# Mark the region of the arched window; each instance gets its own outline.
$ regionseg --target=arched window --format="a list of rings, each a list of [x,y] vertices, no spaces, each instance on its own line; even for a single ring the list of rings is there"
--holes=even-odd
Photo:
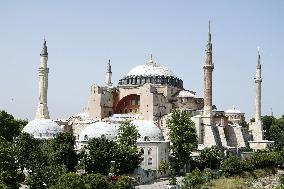
[[[88,140],[88,135],[85,135],[84,138],[84,140]]]
[[[152,165],[152,158],[150,158],[152,157],[148,158],[148,165]]]
[[[152,149],[150,148],[148,148],[148,155],[151,155]]]
[[[143,155],[144,153],[144,149],[142,147],[140,151]]]
[[[150,141],[150,140],[148,136],[144,136],[144,141]]]

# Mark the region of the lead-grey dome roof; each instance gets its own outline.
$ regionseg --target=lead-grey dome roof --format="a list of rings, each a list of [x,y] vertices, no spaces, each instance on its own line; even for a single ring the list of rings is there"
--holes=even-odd
[[[62,128],[56,123],[50,119],[36,119],[31,121],[23,128],[22,132],[24,132],[30,134],[36,138],[45,139],[54,138],[56,135],[57,134],[62,132]]]
[[[117,125],[105,122],[97,122],[92,124],[91,124],[81,131],[79,138],[80,141],[84,141],[88,140],[92,138],[99,138],[104,136],[106,138],[110,140],[115,140],[117,139],[118,129]]]
[[[108,139],[111,140],[117,140],[119,124],[110,123],[106,122],[97,122],[88,126],[84,129],[81,132],[79,136],[79,141],[86,141],[92,138],[99,138],[103,136]],[[137,141],[164,141],[164,138],[161,130],[155,125],[154,121],[148,120],[133,120],[132,122],[137,128],[140,135],[140,137]]]

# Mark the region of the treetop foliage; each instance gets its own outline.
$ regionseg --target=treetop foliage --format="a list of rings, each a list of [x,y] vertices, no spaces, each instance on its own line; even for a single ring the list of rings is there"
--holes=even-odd
[[[169,137],[172,143],[171,149],[172,153],[175,158],[175,170],[178,171],[190,160],[190,156],[191,152],[197,149],[197,136],[194,123],[193,122],[190,115],[187,111],[183,110],[173,110],[171,118],[167,121],[167,126],[169,129]]]
[[[135,125],[134,125],[128,120],[126,120],[121,123],[118,130],[119,131],[118,136],[118,142],[121,144],[128,146],[136,146],[137,139],[141,136],[140,135]]]
[[[5,111],[0,111],[0,136],[4,137],[7,141],[12,142],[14,138],[18,136],[21,132],[22,128],[29,123],[25,120],[16,119],[11,115],[9,114]]]

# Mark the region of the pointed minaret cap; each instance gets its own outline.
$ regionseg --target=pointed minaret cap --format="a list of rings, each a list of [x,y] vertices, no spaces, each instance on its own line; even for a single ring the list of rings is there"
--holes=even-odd
[[[213,51],[212,50],[211,35],[211,22],[209,19],[208,28],[208,38],[207,47],[206,51],[209,52]]]
[[[110,58],[108,61],[107,69],[107,73],[112,73],[111,69]]]
[[[44,41],[42,49],[40,56],[48,56],[47,47],[45,38],[44,37]]]
[[[258,55],[258,60],[257,65],[257,69],[261,69],[260,56],[260,48],[258,47],[257,49],[258,53],[257,51]]]

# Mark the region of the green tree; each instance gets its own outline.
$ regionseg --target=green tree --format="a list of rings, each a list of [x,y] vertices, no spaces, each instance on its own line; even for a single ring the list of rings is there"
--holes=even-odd
[[[190,159],[190,155],[192,151],[197,149],[197,137],[195,127],[193,122],[192,122],[190,114],[187,111],[173,110],[171,118],[167,121],[167,126],[169,129],[169,137],[172,143],[171,150],[172,148],[172,153],[175,158],[175,160],[174,169],[178,172],[184,165],[188,163]]]
[[[276,124],[275,124],[271,126],[268,132],[269,138],[267,139],[274,141],[274,147],[278,150],[280,150],[284,148],[284,125]]]
[[[0,136],[4,137],[8,142],[12,142],[14,138],[18,136],[21,132],[22,128],[27,124],[27,121],[23,120],[19,120],[15,119],[12,115],[9,114],[5,111],[0,111]]]
[[[160,169],[158,171],[162,174],[166,174],[168,170],[169,171],[171,168],[171,166],[169,162],[167,161],[161,161],[159,168]]]
[[[85,184],[86,189],[108,189],[109,187],[109,183],[106,177],[100,174],[89,174],[84,177],[83,176],[83,180]]]
[[[225,176],[230,176],[237,175],[241,173],[242,173],[243,169],[243,165],[242,161],[237,157],[235,156],[231,156],[226,159],[225,159],[223,164],[221,168]]]
[[[42,157],[43,155],[41,151],[41,141],[26,133],[21,133],[19,137],[15,140],[15,149],[16,159],[19,164],[21,169],[23,170],[25,168],[32,171],[36,164],[40,164],[38,165],[43,166],[47,164],[46,160],[47,159]]]
[[[58,183],[54,186],[51,187],[51,189],[86,189],[84,182],[80,176],[74,173],[68,173],[63,175],[62,175],[59,179]]]
[[[275,117],[266,115],[265,116],[261,116],[263,117],[261,118],[263,123],[263,127],[264,131],[267,131],[265,132],[264,133],[264,137],[265,139],[269,139],[270,138],[269,133],[269,131],[272,125],[275,124],[275,123],[277,120]]]
[[[116,174],[121,175],[126,174],[133,173],[134,169],[139,167],[140,164],[142,159],[141,160],[141,155],[136,147],[126,146],[121,144],[117,144],[116,143],[114,152],[115,151],[113,160],[115,161],[114,165],[115,171]]]
[[[218,169],[220,166],[221,162],[223,159],[223,154],[221,150],[216,146],[209,147],[207,147],[202,150],[200,154],[197,158],[196,161],[196,165],[200,170],[204,170],[206,168],[214,169]]]
[[[88,145],[84,148],[86,149],[81,162],[81,166],[85,169],[87,173],[99,173],[104,175],[108,175],[111,165],[111,161],[115,161],[114,156],[114,155],[116,151],[116,143],[113,141],[108,140],[104,138],[93,138],[88,141]]]
[[[73,135],[69,133],[60,133],[53,139],[49,141],[51,142],[46,143],[45,148],[44,147],[45,152],[48,157],[49,164],[55,166],[60,166],[65,165],[68,172],[72,172],[75,171],[75,166],[77,165],[78,161],[78,156],[74,149],[75,139]]]
[[[136,146],[137,139],[140,137],[140,134],[139,134],[137,129],[135,125],[134,125],[128,120],[123,122],[122,122],[119,127],[118,140],[119,143],[128,146]]]
[[[19,182],[23,181],[24,176],[23,176],[22,172],[18,172],[17,167],[18,169],[15,159],[12,145],[4,138],[2,137],[0,137],[0,185],[2,185],[4,189],[5,188],[13,189],[15,188],[19,188],[20,185]]]
[[[63,141],[65,140],[60,140],[60,137],[50,140],[42,140],[36,139],[32,136],[26,133],[22,133],[15,141],[15,149],[16,159],[19,164],[21,169],[26,169],[28,173],[27,178],[27,185],[32,189],[42,188],[44,189],[53,185],[57,182],[60,176],[68,171],[66,166],[71,163],[66,161],[71,160],[68,158],[73,151],[68,149],[73,149],[73,146],[66,149],[65,148],[69,146]],[[65,139],[66,143],[71,140]]]
[[[182,181],[183,185],[183,188],[186,189],[201,189],[201,187],[205,180],[204,179],[202,174],[199,169],[197,169],[193,171],[192,172],[187,174]]]
[[[113,189],[133,189],[135,188],[134,185],[133,179],[127,176],[122,176],[120,177],[119,177],[117,181],[112,184],[110,188]]]

